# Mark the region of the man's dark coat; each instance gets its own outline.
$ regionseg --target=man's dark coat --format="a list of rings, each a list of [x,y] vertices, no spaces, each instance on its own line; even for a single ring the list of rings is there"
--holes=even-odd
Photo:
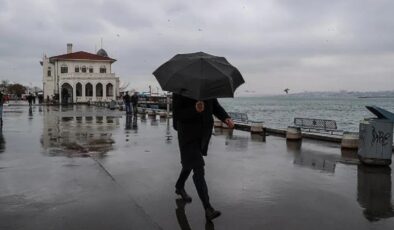
[[[130,103],[131,102],[131,98],[129,94],[127,94],[123,96],[123,99],[125,103]]]
[[[204,111],[200,113],[196,111],[195,105],[197,101],[177,94],[173,94],[173,126],[178,132],[178,138],[181,155],[181,162],[184,167],[190,168],[201,167],[205,164],[202,156],[206,156],[210,139],[212,134],[213,124],[213,115],[224,122],[229,116],[218,102],[217,99],[204,100]]]
[[[135,94],[133,94],[130,99],[131,102],[133,106],[136,106],[138,103],[138,96]]]

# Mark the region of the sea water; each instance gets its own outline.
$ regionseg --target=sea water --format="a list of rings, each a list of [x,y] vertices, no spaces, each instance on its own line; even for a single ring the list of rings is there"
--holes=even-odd
[[[394,113],[394,98],[368,98],[346,97],[307,97],[293,96],[289,94],[285,96],[246,97],[241,97],[220,99],[220,102],[225,109],[230,112],[242,112],[247,113],[250,120],[264,121],[266,127],[283,129],[290,125],[292,125],[295,117],[324,119],[335,120],[339,130],[348,131],[358,131],[359,123],[363,118],[376,117],[364,106],[374,105]]]

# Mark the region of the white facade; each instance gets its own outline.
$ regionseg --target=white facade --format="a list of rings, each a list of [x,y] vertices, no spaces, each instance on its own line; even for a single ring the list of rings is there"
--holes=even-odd
[[[117,60],[107,57],[105,51],[101,49],[97,54],[93,54],[85,52],[77,52],[73,53],[71,44],[68,44],[67,54],[51,57],[44,56],[42,63],[43,71],[43,81],[44,99],[49,99],[51,100],[58,96],[60,103],[80,103],[102,101],[110,101],[119,95],[119,79],[112,71],[111,64]],[[104,53],[106,56],[98,55]]]

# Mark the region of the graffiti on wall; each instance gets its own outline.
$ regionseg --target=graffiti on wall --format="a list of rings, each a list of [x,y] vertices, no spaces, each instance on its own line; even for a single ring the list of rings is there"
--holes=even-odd
[[[390,132],[376,131],[375,127],[372,127],[372,137],[371,146],[377,144],[375,145],[379,145],[386,146],[388,144],[391,137],[391,133]]]

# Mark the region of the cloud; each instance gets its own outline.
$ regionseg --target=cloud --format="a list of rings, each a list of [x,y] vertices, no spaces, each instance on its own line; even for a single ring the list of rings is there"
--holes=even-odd
[[[391,74],[394,69],[391,65],[394,53],[394,22],[391,11],[394,7],[394,2],[386,0],[370,1],[351,0],[347,1],[334,0],[330,1],[303,0],[297,1],[287,0],[265,1],[251,0],[185,1],[165,0],[123,1],[119,0],[53,1],[22,1],[0,0],[0,78],[13,79],[22,82],[32,82],[41,86],[42,70],[38,63],[44,52],[50,56],[62,54],[66,52],[66,43],[74,43],[74,51],[81,50],[93,52],[100,47],[100,39],[103,38],[103,48],[117,61],[112,68],[123,81],[142,88],[156,82],[152,74],[157,67],[177,53],[203,51],[226,57],[229,61],[240,69],[247,83],[239,90],[253,90],[259,93],[281,93],[284,87],[293,88],[292,92],[308,90],[385,90],[394,88]]]

